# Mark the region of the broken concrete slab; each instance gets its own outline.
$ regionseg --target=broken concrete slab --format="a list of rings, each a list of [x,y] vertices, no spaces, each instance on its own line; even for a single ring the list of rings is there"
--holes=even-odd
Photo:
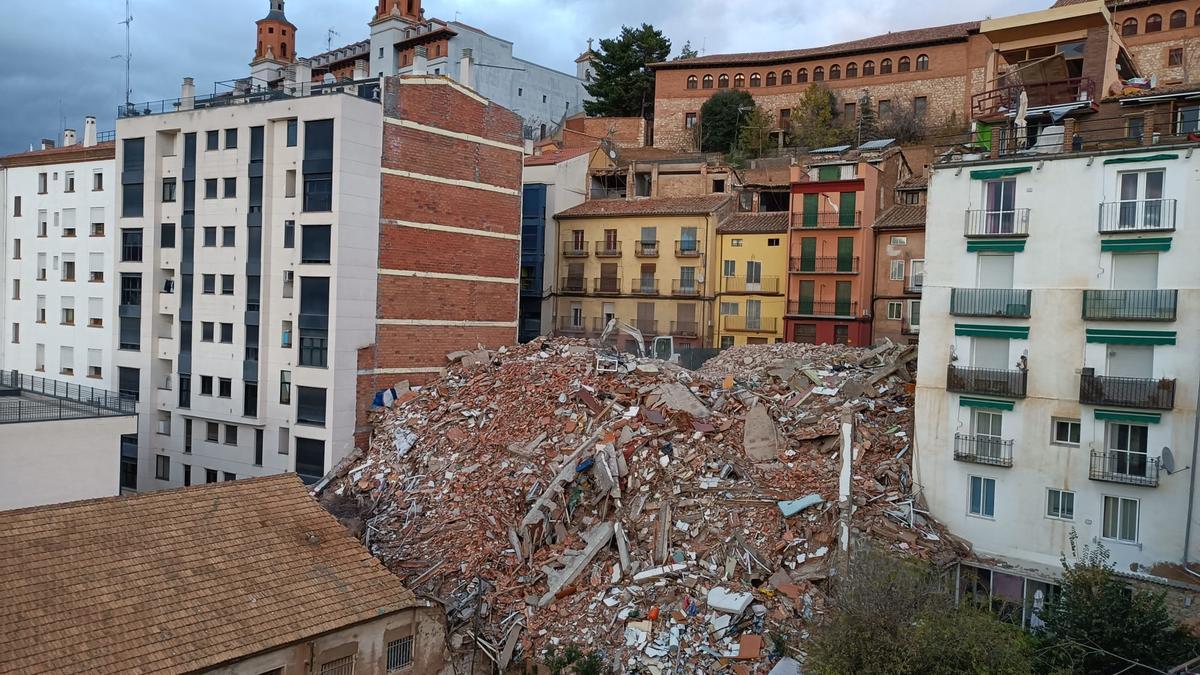
[[[750,409],[746,418],[743,435],[743,448],[748,457],[756,461],[773,461],[784,446],[777,427],[765,405],[756,405]]]
[[[742,614],[751,603],[754,597],[751,592],[738,592],[722,587],[714,587],[707,593],[707,603],[712,609],[737,615]]]
[[[668,382],[658,386],[656,392],[668,408],[680,412],[685,412],[695,417],[706,418],[711,415],[711,411],[693,394],[689,388],[678,382]]]
[[[601,550],[609,544],[614,534],[614,523],[605,521],[596,525],[582,535],[587,545],[583,551],[572,555],[566,555],[558,562],[562,567],[543,566],[542,571],[547,575],[548,589],[538,602],[538,607],[544,607],[550,604],[561,591],[579,576]]]
[[[784,517],[791,517],[801,512],[810,507],[818,505],[824,501],[820,494],[813,493],[798,499],[778,502],[778,505]]]
[[[777,662],[773,668],[769,671],[768,675],[801,675],[800,663],[794,659],[788,657],[784,657]]]

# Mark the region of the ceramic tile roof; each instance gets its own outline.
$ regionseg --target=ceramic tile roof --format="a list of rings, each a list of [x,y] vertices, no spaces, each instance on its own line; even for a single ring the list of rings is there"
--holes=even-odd
[[[874,227],[878,229],[897,228],[908,228],[922,226],[926,223],[926,205],[896,205],[881,214],[876,220]]]
[[[559,219],[572,218],[620,216],[689,215],[706,215],[717,210],[729,202],[730,197],[724,193],[690,197],[617,199],[601,199],[589,200],[556,215]]]
[[[767,213],[738,213],[725,220],[717,229],[717,234],[731,234],[735,233],[752,234],[784,233],[788,230],[789,212],[769,212]]]
[[[11,167],[26,166],[111,159],[115,157],[115,141],[105,141],[89,147],[85,147],[80,143],[70,146],[28,151],[4,156],[0,156],[0,167]]]
[[[748,64],[761,64],[790,61],[896,48],[949,41],[965,40],[971,32],[979,30],[979,21],[893,32],[853,41],[812,48],[778,51],[708,55],[695,58],[656,63],[650,65],[657,69]]]
[[[896,185],[896,189],[901,190],[916,190],[927,189],[928,185],[928,177],[922,173],[918,175],[914,175],[900,182]]]
[[[590,153],[596,147],[582,147],[544,152],[539,155],[530,155],[524,159],[524,166],[533,166],[552,165],[585,154]]]
[[[95,673],[180,673],[205,669],[419,604],[415,597],[310,496],[296,474],[287,474],[123,497],[108,498],[0,512],[0,585],[4,590],[5,611],[0,616],[0,673],[84,672]]]

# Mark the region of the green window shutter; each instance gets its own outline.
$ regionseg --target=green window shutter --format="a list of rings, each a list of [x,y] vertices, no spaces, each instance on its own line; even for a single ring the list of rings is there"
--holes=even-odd
[[[823,166],[818,168],[818,180],[823,181],[833,181],[841,179],[841,166]]]
[[[995,251],[998,252],[1023,252],[1025,248],[1026,239],[990,239],[986,240],[967,240],[967,252]]]
[[[848,281],[838,281],[835,285],[835,314],[838,316],[852,316],[851,298],[852,284]]]
[[[801,241],[800,271],[805,272],[810,272],[815,271],[816,249],[816,238],[810,237],[804,237]]]
[[[853,252],[854,239],[851,237],[839,237],[837,243],[837,272],[849,272],[853,271]]]
[[[1015,405],[1013,401],[997,400],[983,398],[964,396],[960,396],[960,406],[967,407],[991,409],[1009,411],[1013,410]]]
[[[1172,237],[1151,237],[1136,239],[1109,239],[1101,241],[1101,250],[1115,252],[1161,252],[1170,251]]]
[[[816,194],[805,194],[803,197],[803,214],[802,227],[816,227],[818,222],[819,196]]]
[[[975,170],[970,173],[970,178],[976,180],[994,180],[1031,172],[1033,167],[1029,166],[1023,167],[1015,167],[985,170]]]
[[[1111,158],[1104,161],[1104,165],[1115,164],[1137,163],[1178,159],[1180,155],[1172,153],[1165,153],[1163,154],[1157,154],[1148,156]]]
[[[839,226],[846,227],[851,227],[855,225],[856,193],[852,192],[845,192],[840,194],[839,205]]]
[[[976,324],[955,324],[955,336],[962,336],[989,337],[1012,339],[1028,339],[1029,333],[1029,327],[1023,326]]]
[[[1095,420],[1101,420],[1125,422],[1144,424],[1157,423],[1161,421],[1161,413],[1136,412],[1132,411],[1116,410],[1096,409],[1094,413]]]
[[[799,291],[798,314],[812,314],[814,300],[815,282],[811,281],[801,281],[799,285]]]
[[[1098,328],[1093,329],[1089,328],[1086,332],[1086,342],[1091,343],[1145,345],[1175,345],[1177,336],[1176,331],[1153,331]]]

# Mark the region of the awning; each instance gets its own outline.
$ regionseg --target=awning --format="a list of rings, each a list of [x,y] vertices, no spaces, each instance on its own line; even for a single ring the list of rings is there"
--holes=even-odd
[[[1093,343],[1143,345],[1176,345],[1176,331],[1124,330],[1114,329],[1088,328],[1086,332],[1086,343]]]
[[[1154,413],[1130,411],[1102,409],[1095,409],[1094,416],[1096,420],[1116,421],[1147,424],[1155,424],[1161,422],[1161,413]]]
[[[967,252],[1023,252],[1025,248],[1026,239],[1022,238],[1018,239],[1003,239],[967,240]]]
[[[1015,401],[998,400],[974,397],[960,396],[960,406],[965,407],[991,409],[1010,411],[1014,409]]]
[[[1013,167],[997,169],[977,170],[970,172],[970,178],[976,180],[992,180],[1032,172],[1033,166],[1025,166],[1023,167]]]
[[[1010,339],[1028,339],[1029,333],[1029,326],[992,325],[984,324],[955,324],[955,336],[962,336],[987,337]]]
[[[1131,157],[1118,157],[1104,160],[1104,165],[1115,164],[1138,163],[1157,161],[1172,160],[1180,158],[1178,154],[1170,153],[1163,153],[1149,156]]]
[[[1155,237],[1153,238],[1127,239],[1109,239],[1101,241],[1101,250],[1113,252],[1147,252],[1156,251],[1163,252],[1171,250],[1172,237]]]

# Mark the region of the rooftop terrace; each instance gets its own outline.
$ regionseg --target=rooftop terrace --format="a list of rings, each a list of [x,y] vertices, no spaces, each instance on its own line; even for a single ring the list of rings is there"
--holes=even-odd
[[[4,424],[135,415],[136,411],[134,398],[103,390],[24,374],[14,371],[2,371],[0,375],[0,424]]]

